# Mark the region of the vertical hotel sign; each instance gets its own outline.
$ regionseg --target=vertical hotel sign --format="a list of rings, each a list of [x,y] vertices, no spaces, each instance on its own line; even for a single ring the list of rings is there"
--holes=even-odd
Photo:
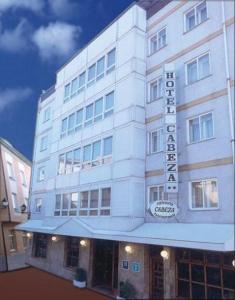
[[[164,68],[164,82],[165,102],[164,109],[165,123],[164,127],[165,127],[165,172],[166,179],[165,180],[165,193],[178,193],[178,174],[177,151],[177,137],[176,130],[177,132],[176,117],[176,106],[175,83],[175,75],[174,64],[166,64]]]

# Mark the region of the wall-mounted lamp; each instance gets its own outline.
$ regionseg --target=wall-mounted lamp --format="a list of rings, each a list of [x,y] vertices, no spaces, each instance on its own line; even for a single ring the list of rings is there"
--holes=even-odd
[[[31,232],[27,232],[26,237],[27,235],[27,238],[31,239],[33,235]]]
[[[7,208],[9,204],[7,200],[4,198],[1,203],[1,207],[3,208]]]
[[[125,247],[125,251],[130,254],[134,251],[133,250],[131,246],[130,245],[126,245]]]
[[[232,266],[235,267],[235,259],[233,260],[232,261]]]
[[[81,241],[80,239],[80,244],[82,247],[86,247],[87,245],[87,241],[83,239]]]
[[[53,242],[57,242],[58,241],[58,237],[56,236],[52,236],[51,239]]]
[[[167,250],[163,250],[160,252],[160,256],[161,255],[163,259],[168,259],[169,258],[169,254]]]

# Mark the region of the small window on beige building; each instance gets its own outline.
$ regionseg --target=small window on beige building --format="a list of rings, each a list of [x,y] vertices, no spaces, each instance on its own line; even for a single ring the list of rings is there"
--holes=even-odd
[[[16,251],[17,251],[17,247],[16,234],[14,230],[11,230],[9,236],[9,249],[11,252]]]

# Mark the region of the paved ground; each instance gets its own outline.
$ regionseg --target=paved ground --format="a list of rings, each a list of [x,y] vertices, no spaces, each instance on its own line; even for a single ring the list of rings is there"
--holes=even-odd
[[[110,300],[110,298],[104,296],[94,292],[87,289],[80,289],[73,287],[72,282],[57,277],[37,269],[31,268],[27,268],[27,269],[4,273],[0,273],[0,299],[3,300],[71,300]]]

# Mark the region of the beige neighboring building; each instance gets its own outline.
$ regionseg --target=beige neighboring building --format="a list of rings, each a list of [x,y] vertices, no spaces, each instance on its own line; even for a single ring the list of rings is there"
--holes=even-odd
[[[24,232],[18,231],[16,232],[14,228],[18,224],[26,221],[28,217],[28,199],[31,170],[31,162],[28,160],[4,139],[0,138],[0,272],[26,267],[25,262],[26,237]]]

